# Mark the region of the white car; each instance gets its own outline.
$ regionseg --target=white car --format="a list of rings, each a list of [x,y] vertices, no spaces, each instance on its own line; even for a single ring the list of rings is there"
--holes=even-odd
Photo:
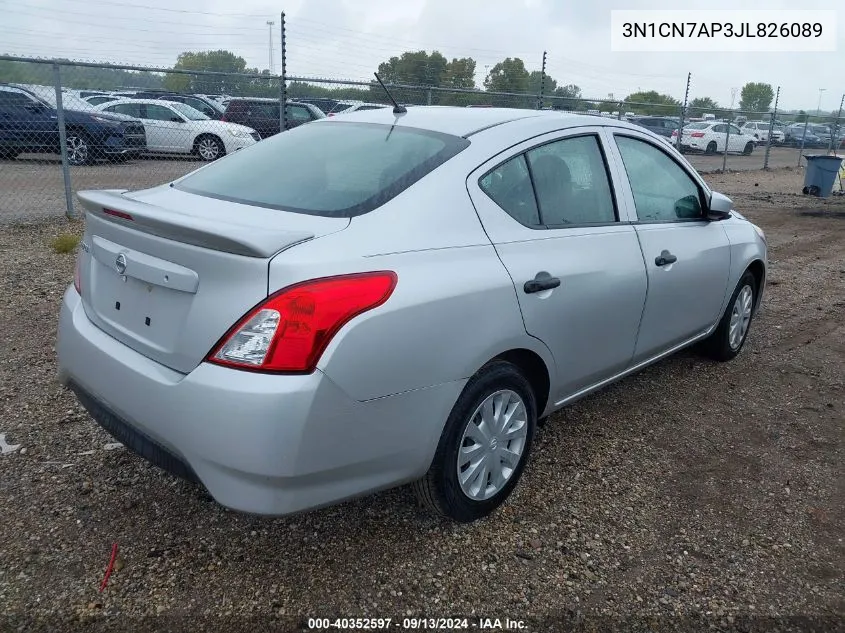
[[[728,152],[739,153],[747,155],[752,153],[757,141],[754,137],[742,131],[739,127],[725,122],[715,121],[702,121],[688,124],[684,127],[681,139],[682,148],[689,151],[699,151],[709,154],[725,151],[726,143]],[[678,130],[672,132],[672,140],[676,142],[678,135]]]
[[[342,101],[335,106],[326,116],[335,116],[341,114],[347,114],[352,112],[369,110],[386,108],[387,106],[383,104],[363,102],[359,101]]]
[[[166,153],[193,154],[206,161],[211,161],[254,144],[262,138],[254,129],[242,125],[215,120],[185,104],[167,101],[150,99],[121,99],[101,104],[94,109],[129,115],[141,120],[145,128],[148,151]]]
[[[743,131],[758,140],[759,143],[763,144],[767,142],[769,134],[770,123],[762,121],[748,121],[742,128]],[[776,124],[772,132],[772,142],[775,144],[782,144],[785,140],[785,134]]]

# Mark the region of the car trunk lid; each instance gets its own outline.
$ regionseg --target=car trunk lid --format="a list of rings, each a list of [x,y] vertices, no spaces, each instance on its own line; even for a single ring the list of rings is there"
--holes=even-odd
[[[164,186],[136,193],[117,191],[82,191],[78,195],[86,209],[86,228],[80,260],[80,276],[83,304],[89,319],[104,331],[140,353],[177,371],[190,373],[235,322],[268,294],[268,267],[270,259],[280,251],[348,227],[348,218],[326,218],[255,207],[204,197]]]

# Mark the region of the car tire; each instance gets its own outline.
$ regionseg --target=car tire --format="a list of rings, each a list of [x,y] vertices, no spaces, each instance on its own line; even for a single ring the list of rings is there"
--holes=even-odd
[[[226,151],[222,141],[216,136],[210,134],[206,134],[198,137],[195,142],[194,147],[194,153],[201,159],[207,162],[210,162],[218,159],[225,155]]]
[[[68,130],[66,136],[67,157],[68,163],[72,166],[81,166],[90,164],[93,159],[93,151],[90,139],[85,132],[74,130]]]
[[[717,145],[715,141],[712,141],[707,144],[705,151],[705,154],[711,155],[716,153],[717,149]]]
[[[461,523],[472,522],[490,514],[506,500],[518,482],[528,460],[537,423],[536,398],[530,383],[516,366],[506,361],[493,361],[477,372],[468,382],[453,408],[443,430],[431,465],[424,477],[412,485],[421,504],[435,513]],[[511,417],[492,429],[490,423],[499,424],[503,407],[512,411]],[[470,455],[477,455],[475,462]],[[463,481],[460,474],[467,474]]]
[[[742,154],[747,156],[752,154],[754,147],[754,143],[750,142],[748,142],[744,148],[743,152],[744,153]]]
[[[724,312],[715,331],[703,342],[703,352],[712,359],[722,362],[731,360],[737,356],[743,347],[748,335],[754,314],[754,307],[758,293],[756,278],[750,271],[746,271],[738,283]]]

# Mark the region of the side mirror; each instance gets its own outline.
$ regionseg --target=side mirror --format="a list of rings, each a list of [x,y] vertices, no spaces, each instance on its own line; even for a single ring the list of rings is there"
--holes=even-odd
[[[733,204],[731,199],[724,195],[714,191],[711,195],[705,215],[708,220],[715,221],[723,220],[729,218],[733,209]]]

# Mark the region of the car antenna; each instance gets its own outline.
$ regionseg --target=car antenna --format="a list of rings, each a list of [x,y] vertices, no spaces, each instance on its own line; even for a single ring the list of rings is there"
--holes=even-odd
[[[394,105],[393,112],[395,114],[400,114],[407,113],[407,109],[405,107],[398,104],[384,84],[380,78],[377,73],[374,73],[375,77],[393,104]]]

